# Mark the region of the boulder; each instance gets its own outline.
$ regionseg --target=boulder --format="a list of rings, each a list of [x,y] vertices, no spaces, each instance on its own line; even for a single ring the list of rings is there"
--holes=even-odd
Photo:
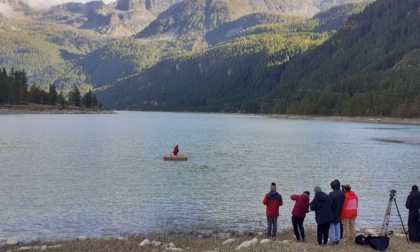
[[[147,246],[151,244],[150,240],[148,239],[143,240],[139,245],[140,246],[144,247],[142,246]]]
[[[407,236],[405,234],[397,233],[392,234],[397,237],[404,238]]]
[[[18,238],[14,237],[10,238],[6,241],[7,246],[8,245],[17,245],[19,242]]]
[[[263,244],[271,242],[271,240],[269,239],[264,239],[260,241],[260,244]]]
[[[30,247],[22,247],[17,250],[19,251],[24,251],[31,250],[34,248]]]
[[[83,241],[83,240],[87,240],[87,237],[85,236],[78,236],[76,240]]]
[[[158,247],[162,245],[162,243],[158,241],[152,241],[151,244],[156,247]]]
[[[47,245],[42,245],[44,246],[41,246],[40,250],[42,251],[47,250]]]
[[[239,250],[243,248],[246,248],[250,247],[250,246],[255,244],[258,243],[258,239],[256,238],[251,239],[253,240],[246,241],[239,245],[236,249],[237,250]]]
[[[233,243],[233,242],[237,240],[235,238],[231,238],[229,239],[228,239],[222,242],[222,245],[225,245]]]
[[[372,234],[370,235],[374,234],[377,234],[377,231],[374,229],[367,229],[364,231],[368,234]]]
[[[49,246],[46,248],[51,249],[58,249],[62,247],[62,245],[52,245],[54,246]]]
[[[126,237],[117,237],[118,240],[126,241],[129,239]]]

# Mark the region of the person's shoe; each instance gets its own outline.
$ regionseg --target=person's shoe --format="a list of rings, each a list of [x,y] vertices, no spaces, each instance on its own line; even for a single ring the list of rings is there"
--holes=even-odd
[[[339,241],[336,241],[332,244],[337,245],[339,244]]]

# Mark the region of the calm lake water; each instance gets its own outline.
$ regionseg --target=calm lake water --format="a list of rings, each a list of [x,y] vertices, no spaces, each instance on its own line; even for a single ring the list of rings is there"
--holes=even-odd
[[[381,227],[388,201],[390,189],[396,189],[398,206],[406,224],[405,200],[413,184],[420,184],[420,140],[420,126],[305,120],[291,120],[245,115],[133,112],[119,112],[115,115],[0,115],[0,242],[14,236],[26,241],[38,239],[45,240],[70,239],[83,235],[94,238],[130,234],[158,233],[181,230],[209,232],[213,230],[232,231],[257,230],[266,228],[265,207],[262,202],[271,182],[276,182],[284,200],[279,221],[280,228],[291,228],[291,213],[294,203],[289,196],[309,189],[312,200],[314,186],[319,185],[326,193],[331,191],[330,182],[337,178],[343,183],[350,183],[360,199],[357,227]],[[186,162],[163,162],[163,156],[171,152],[176,143],[180,146],[180,152],[190,159]],[[397,229],[401,227],[395,206],[393,206],[390,226]],[[315,227],[314,213],[309,213],[305,225]]]

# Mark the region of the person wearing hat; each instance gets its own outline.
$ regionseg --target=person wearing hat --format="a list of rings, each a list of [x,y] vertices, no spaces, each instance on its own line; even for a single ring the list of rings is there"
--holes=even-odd
[[[276,184],[273,182],[270,187],[270,192],[266,194],[263,200],[263,204],[266,205],[266,212],[268,228],[267,229],[267,235],[269,239],[275,240],[276,235],[277,231],[277,219],[279,215],[279,207],[283,205],[282,197],[276,190]]]
[[[343,224],[343,241],[354,241],[355,239],[355,224],[357,215],[358,201],[358,197],[353,190],[352,192],[351,189],[351,185],[347,184],[343,186],[342,187],[345,192],[345,199],[342,213],[341,218],[341,220]]]
[[[310,204],[310,209],[315,212],[315,219],[317,223],[317,240],[319,245],[326,245],[328,241],[329,232],[330,224],[334,219],[332,212],[332,200],[330,196],[323,192],[319,186],[315,186],[314,190],[315,194],[314,198]]]
[[[409,238],[411,242],[420,242],[420,222],[419,224],[420,218],[420,193],[417,185],[413,185],[411,193],[408,195],[406,203],[406,208],[409,209],[408,222],[408,226]]]
[[[295,204],[292,213],[292,221],[294,233],[296,237],[297,241],[304,241],[305,239],[305,234],[303,224],[305,218],[307,213],[309,212],[309,200],[310,192],[306,190],[303,194],[299,195],[295,194],[291,195],[291,199],[295,201]]]

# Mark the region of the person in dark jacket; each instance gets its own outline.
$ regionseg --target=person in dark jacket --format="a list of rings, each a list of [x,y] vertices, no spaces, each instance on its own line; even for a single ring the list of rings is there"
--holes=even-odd
[[[309,198],[310,192],[306,190],[303,194],[299,195],[291,195],[291,199],[295,201],[296,201],[292,212],[292,221],[294,233],[296,237],[297,241],[304,241],[305,239],[305,234],[303,224],[305,218],[307,213],[309,212]]]
[[[420,242],[420,209],[420,193],[417,185],[413,185],[411,193],[408,195],[406,203],[406,208],[409,209],[408,224],[409,238],[411,242]]]
[[[334,219],[332,212],[332,200],[330,196],[323,192],[319,186],[316,186],[314,189],[315,195],[313,199],[310,204],[310,209],[315,212],[315,219],[317,223],[317,240],[319,245],[326,245],[328,241],[329,230],[330,224]]]
[[[281,196],[276,190],[276,184],[273,182],[270,187],[270,192],[265,195],[263,202],[264,205],[266,205],[266,212],[268,228],[267,229],[267,235],[269,239],[275,240],[276,235],[277,231],[277,219],[279,215],[279,207],[283,205],[282,197]]]
[[[333,191],[329,193],[330,196],[332,200],[332,211],[334,219],[331,223],[329,231],[330,243],[330,244],[335,245],[339,243],[341,235],[341,218],[343,206],[344,206],[345,196],[344,192],[340,190],[340,181],[336,179],[336,180],[332,181],[330,185],[333,190]]]

